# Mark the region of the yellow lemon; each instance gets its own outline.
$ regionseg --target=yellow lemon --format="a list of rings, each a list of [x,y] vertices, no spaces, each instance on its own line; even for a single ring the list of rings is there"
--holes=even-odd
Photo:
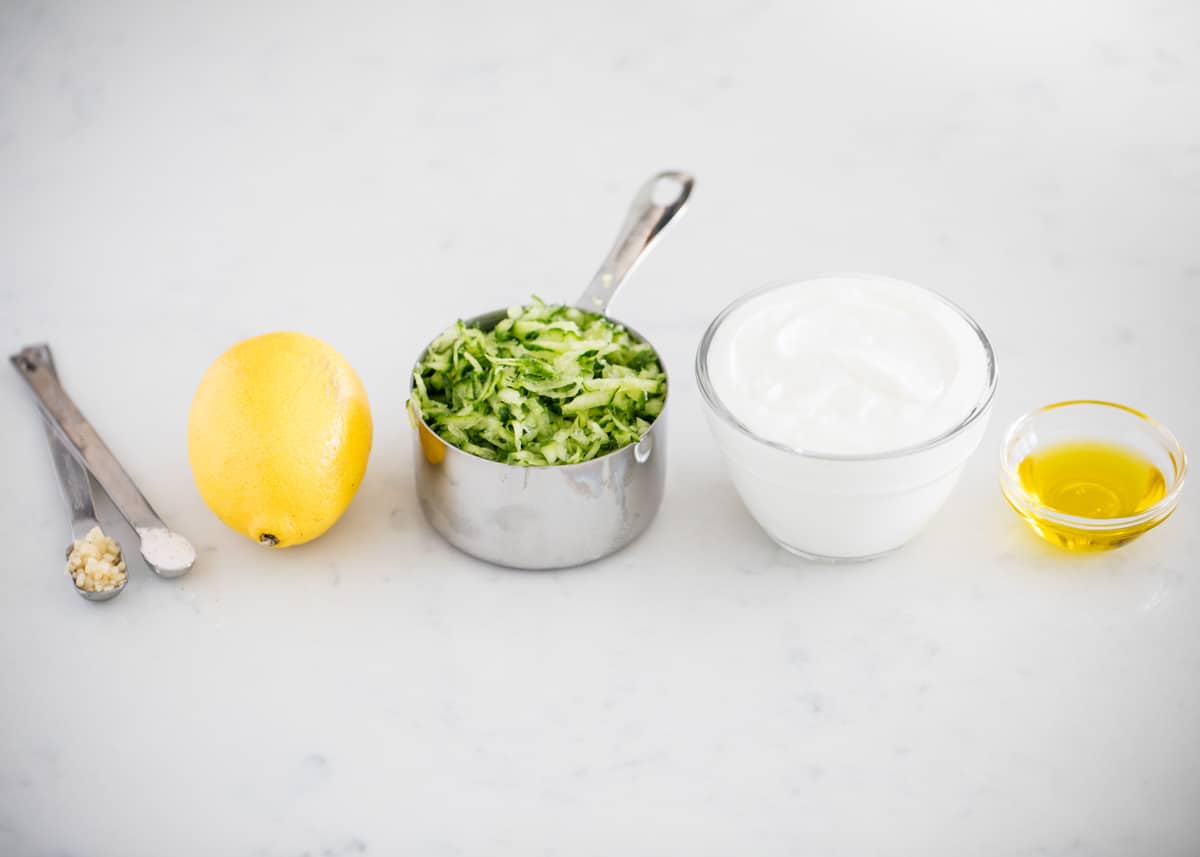
[[[301,333],[277,332],[251,338],[235,344],[209,367],[194,396],[188,423],[189,458],[195,481],[205,502],[226,525],[263,545],[283,547],[304,543],[324,533],[342,515],[363,479],[372,441],[372,423],[366,392],[351,365],[327,343]]]

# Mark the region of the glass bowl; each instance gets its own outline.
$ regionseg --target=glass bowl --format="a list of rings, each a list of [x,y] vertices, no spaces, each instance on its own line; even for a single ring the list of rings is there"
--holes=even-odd
[[[1186,455],[1178,440],[1165,426],[1140,411],[1115,403],[1090,400],[1076,400],[1052,404],[1033,411],[1018,419],[1008,430],[1001,448],[1001,486],[1006,500],[1035,532],[1051,543],[1076,551],[1106,550],[1126,544],[1164,521],[1176,509],[1186,473]],[[1163,496],[1133,514],[1118,516],[1085,516],[1067,513],[1046,504],[1021,481],[1020,465],[1032,454],[1070,443],[1098,444],[1132,452],[1158,469],[1163,479]]]
[[[733,414],[715,390],[709,368],[709,352],[724,323],[743,306],[773,291],[818,283],[827,278],[896,281],[866,274],[839,274],[808,280],[788,281],[749,292],[725,307],[714,319],[699,342],[694,370],[709,424],[737,492],[752,517],[773,541],[789,552],[810,559],[831,562],[863,561],[891,552],[914,538],[933,518],[948,499],[966,463],[981,442],[989,417],[998,379],[993,347],[979,325],[962,309],[937,293],[904,282],[899,285],[920,290],[946,306],[972,330],[984,358],[986,373],[975,403],[955,427],[914,445],[866,454],[828,454],[795,448],[758,435]]]

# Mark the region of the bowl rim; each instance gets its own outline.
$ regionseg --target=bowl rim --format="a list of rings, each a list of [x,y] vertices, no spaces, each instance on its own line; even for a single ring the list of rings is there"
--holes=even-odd
[[[643,434],[636,440],[602,455],[582,462],[538,465],[515,464],[482,457],[458,447],[441,437],[428,423],[414,397],[416,370],[431,346],[442,334],[435,335],[420,352],[409,372],[409,394],[405,406],[411,420],[416,419],[425,430],[452,454],[464,455],[468,460],[507,469],[512,469],[526,472],[547,471],[568,471],[574,468],[580,469],[597,464],[617,455],[626,454],[652,435],[666,414],[672,387],[669,374],[660,350],[636,329],[606,313],[595,313],[622,327],[635,338],[651,346],[657,356],[664,378],[663,408]],[[465,325],[482,324],[494,318],[493,325],[506,318],[509,306],[465,318],[458,318]],[[585,312],[596,312],[582,307],[574,307]],[[414,437],[414,442],[420,444],[420,437]],[[451,325],[447,325],[441,332],[448,330]]]
[[[1023,515],[1027,513],[1041,519],[1080,531],[1097,532],[1121,530],[1165,519],[1176,508],[1187,475],[1188,463],[1186,452],[1174,433],[1164,424],[1140,410],[1120,403],[1097,399],[1072,399],[1052,403],[1031,410],[1016,419],[1006,431],[1000,447],[1001,487],[1006,499]],[[1144,428],[1148,427],[1163,445],[1175,466],[1174,483],[1159,501],[1135,515],[1109,518],[1098,518],[1068,514],[1054,509],[1039,502],[1025,491],[1016,472],[1021,461],[1011,461],[1010,451],[1018,438],[1038,416],[1053,410],[1078,406],[1109,408],[1123,412],[1137,419]]]
[[[725,306],[710,322],[698,345],[694,365],[697,382],[702,398],[712,413],[741,434],[752,440],[787,454],[804,458],[828,461],[875,461],[899,458],[922,452],[944,444],[962,433],[988,412],[996,392],[998,381],[998,368],[994,349],[978,322],[960,306],[937,291],[909,281],[884,275],[855,272],[832,272],[802,278],[776,281],[746,292]],[[828,279],[852,279],[901,284],[923,291],[950,309],[963,319],[978,338],[985,354],[987,375],[983,390],[970,411],[957,424],[933,437],[917,443],[870,453],[832,453],[804,449],[760,436],[731,413],[713,388],[707,365],[708,352],[719,329],[732,313],[753,300],[771,292],[792,286],[807,285]]]

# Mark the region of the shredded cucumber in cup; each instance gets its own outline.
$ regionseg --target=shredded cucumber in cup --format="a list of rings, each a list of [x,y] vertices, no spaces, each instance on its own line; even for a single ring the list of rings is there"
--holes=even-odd
[[[531,305],[509,308],[506,317],[489,332],[457,322],[434,340],[414,371],[414,400],[425,422],[449,444],[480,457],[516,465],[538,466],[583,463],[638,441],[663,409],[667,381],[652,347],[633,338],[626,329],[603,316],[572,307],[546,304],[536,297]]]

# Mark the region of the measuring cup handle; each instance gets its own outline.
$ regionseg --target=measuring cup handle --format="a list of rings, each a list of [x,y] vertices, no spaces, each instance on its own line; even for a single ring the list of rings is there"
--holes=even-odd
[[[652,245],[659,234],[684,208],[694,186],[694,177],[682,171],[665,171],[657,174],[644,184],[634,199],[624,224],[612,248],[587,287],[576,303],[577,307],[593,312],[604,313],[619,287]]]

